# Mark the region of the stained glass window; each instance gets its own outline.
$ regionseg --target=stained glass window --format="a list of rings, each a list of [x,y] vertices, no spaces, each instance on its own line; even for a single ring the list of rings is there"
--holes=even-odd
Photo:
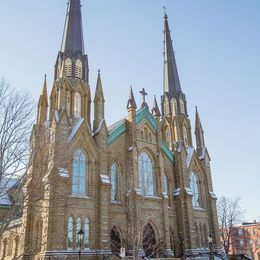
[[[112,201],[114,201],[118,200],[118,169],[116,163],[113,163],[111,167],[111,185],[112,183],[111,197]]]
[[[152,162],[149,156],[144,152],[143,152],[139,155],[138,160],[138,167],[139,183],[139,187],[145,195],[154,195],[154,188],[153,175],[153,171]]]
[[[68,220],[68,238],[67,242],[68,244],[68,248],[72,248],[73,246],[73,220],[71,216]]]
[[[88,218],[85,219],[84,228],[84,234],[85,232],[84,239],[84,248],[89,248],[89,222]]]
[[[81,94],[78,92],[75,93],[74,104],[74,116],[80,118],[81,116]]]
[[[194,207],[198,207],[200,206],[199,199],[199,190],[198,179],[195,173],[193,172],[191,172],[190,177],[190,187],[193,195],[192,199],[192,203]]]
[[[73,164],[73,174],[72,189],[72,193],[75,194],[86,194],[86,159],[84,153],[79,149],[74,153]]]

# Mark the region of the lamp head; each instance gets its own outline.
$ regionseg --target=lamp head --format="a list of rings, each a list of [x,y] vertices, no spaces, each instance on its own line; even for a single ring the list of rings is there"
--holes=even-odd
[[[78,233],[77,233],[79,241],[82,242],[84,240],[84,236],[85,234],[83,230],[81,228]]]
[[[209,234],[208,238],[208,242],[211,243],[212,243],[213,239],[213,238],[212,234]]]

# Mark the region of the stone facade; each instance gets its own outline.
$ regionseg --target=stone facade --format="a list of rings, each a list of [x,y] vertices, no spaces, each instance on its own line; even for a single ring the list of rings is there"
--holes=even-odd
[[[80,0],[70,0],[69,4],[62,48],[59,52],[55,67],[55,79],[48,103],[46,78],[38,106],[37,124],[33,127],[31,141],[34,154],[29,176],[24,188],[25,195],[23,214],[16,226],[9,229],[1,239],[1,258],[12,259],[15,255],[22,259],[77,259],[79,249],[77,234],[80,228],[85,232],[81,253],[83,259],[99,259],[112,254],[116,255],[123,246],[129,256],[135,254],[157,257],[179,257],[184,255],[208,253],[207,237],[212,233],[215,248],[219,248],[219,242],[216,206],[216,197],[213,192],[210,165],[210,158],[204,142],[203,131],[197,110],[195,128],[196,148],[193,148],[191,125],[187,113],[186,99],[180,87],[167,16],[164,17],[165,34],[164,67],[164,85],[162,93],[162,116],[155,98],[151,112],[145,101],[145,91],[142,91],[144,101],[141,108],[137,108],[132,89],[127,104],[127,116],[108,128],[104,116],[104,97],[100,71],[98,75],[94,104],[94,120],[91,124],[91,95],[88,80],[88,61],[84,51],[80,6]],[[7,241],[18,239],[13,233],[19,236],[19,248],[14,251]]]

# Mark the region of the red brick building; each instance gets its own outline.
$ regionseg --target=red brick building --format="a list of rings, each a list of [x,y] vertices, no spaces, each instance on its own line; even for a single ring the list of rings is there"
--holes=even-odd
[[[233,255],[246,255],[250,257],[255,260],[260,260],[260,222],[253,221],[255,222],[250,222],[244,223],[240,226],[235,227],[233,233],[232,231],[231,244],[231,252],[229,252]]]

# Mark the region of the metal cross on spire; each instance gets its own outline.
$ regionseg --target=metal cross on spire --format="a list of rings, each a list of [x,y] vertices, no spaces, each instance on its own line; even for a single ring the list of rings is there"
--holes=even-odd
[[[148,94],[146,92],[144,88],[140,91],[139,92],[143,97],[142,108],[147,107],[148,109],[148,106],[146,102],[145,98]]]

